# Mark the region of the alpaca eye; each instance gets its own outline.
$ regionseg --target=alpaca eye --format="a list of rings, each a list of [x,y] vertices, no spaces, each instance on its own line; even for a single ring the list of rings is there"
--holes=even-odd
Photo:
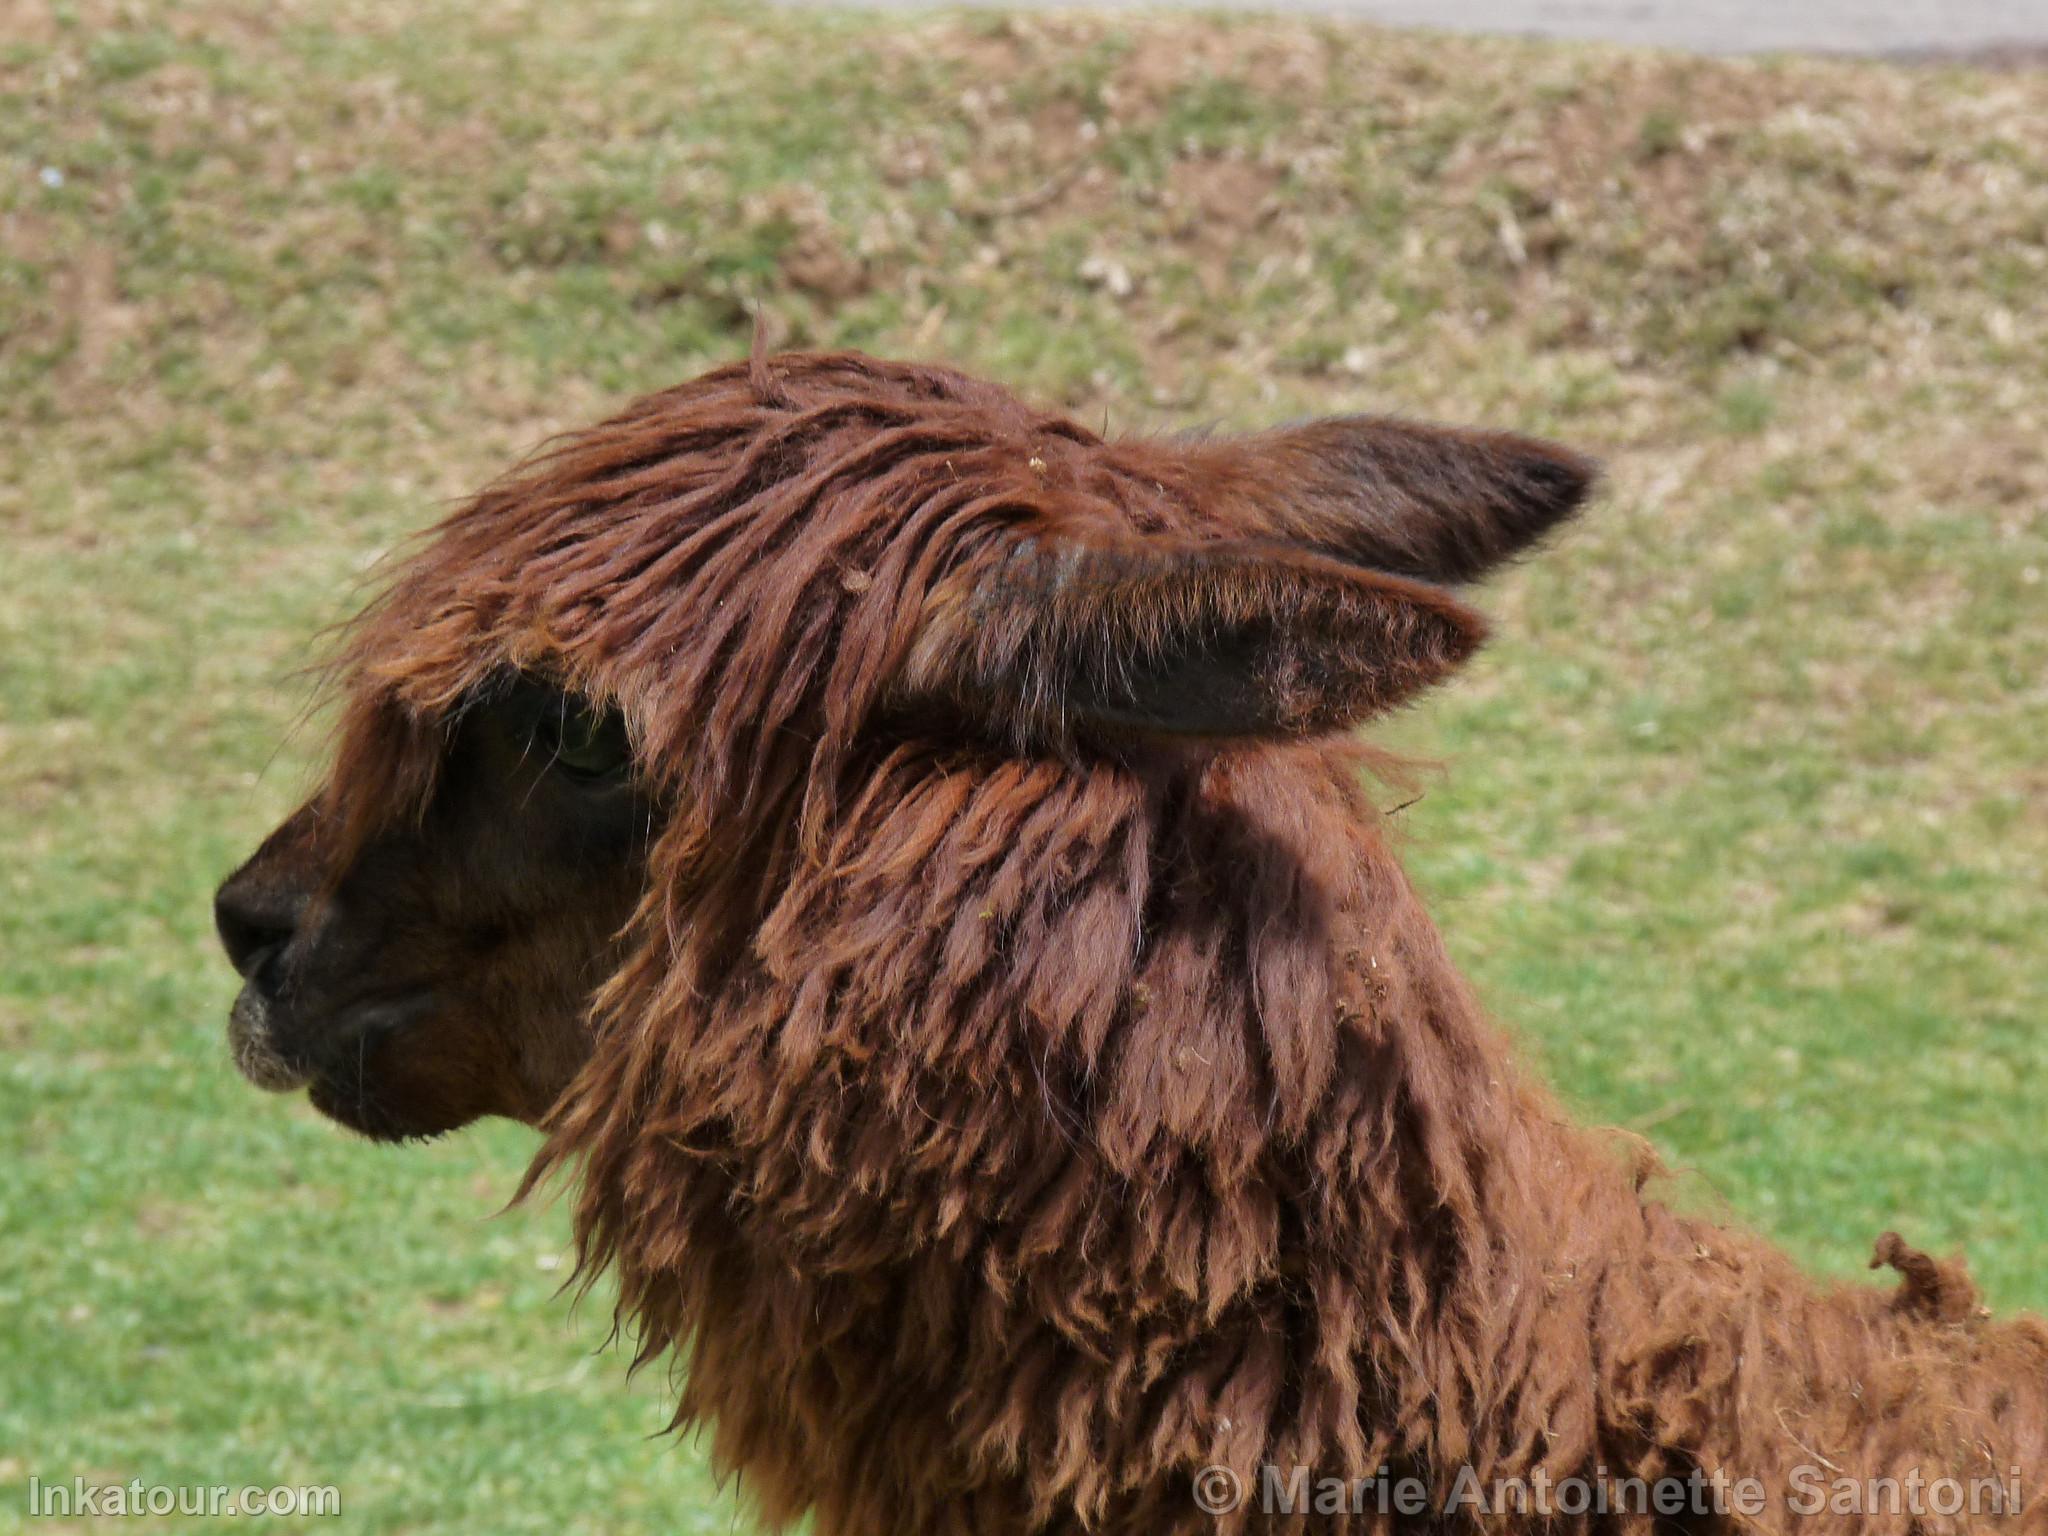
[[[566,698],[555,708],[544,710],[535,724],[534,745],[553,769],[576,781],[593,782],[622,776],[630,761],[630,742],[622,716],[616,711],[600,711]]]

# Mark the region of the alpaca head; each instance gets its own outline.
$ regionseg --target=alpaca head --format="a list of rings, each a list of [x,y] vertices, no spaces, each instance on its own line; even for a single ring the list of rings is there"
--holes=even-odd
[[[216,921],[227,954],[246,981],[230,1015],[229,1038],[237,1065],[253,1083],[279,1092],[308,1087],[317,1108],[359,1131],[389,1137],[436,1134],[488,1113],[535,1120],[573,1074],[585,1051],[579,1020],[640,890],[651,805],[633,771],[621,719],[542,683],[515,676],[481,692],[447,726],[433,793],[418,810],[340,857],[329,795],[318,796],[275,831],[216,895]]]
[[[372,1136],[432,1135],[489,1113],[538,1121],[589,1052],[588,1019],[636,945],[669,955],[675,988],[701,987],[765,919],[789,870],[827,845],[839,810],[875,788],[878,765],[910,745],[975,752],[981,761],[1176,763],[1264,742],[1332,738],[1456,669],[1482,640],[1482,620],[1449,592],[1530,546],[1580,503],[1593,470],[1570,452],[1519,437],[1349,417],[1243,437],[1109,442],[957,373],[848,356],[786,356],[728,368],[643,401],[512,474],[432,533],[353,631],[336,670],[343,705],[337,754],[324,786],[219,891],[217,924],[244,986],[229,1023],[237,1064],[260,1087],[310,1090],[318,1108]]]

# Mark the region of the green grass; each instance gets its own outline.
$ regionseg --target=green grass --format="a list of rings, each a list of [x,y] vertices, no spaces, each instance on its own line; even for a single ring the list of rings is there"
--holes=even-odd
[[[781,340],[948,357],[1121,428],[1263,423],[1316,410],[1389,409],[1555,432],[1610,459],[1611,493],[1581,529],[1488,594],[1502,639],[1470,676],[1391,732],[1448,767],[1402,821],[1455,953],[1585,1114],[1647,1129],[1703,1199],[1767,1230],[1820,1272],[1857,1273],[1879,1229],[1967,1252],[1998,1305],[2048,1306],[2041,1083],[2048,1018],[2048,694],[2048,172],[2040,133],[2048,79],[1844,64],[1712,62],[1271,24],[829,20],[678,4],[563,7],[77,3],[30,8],[0,47],[0,1383],[0,1530],[19,1518],[26,1479],[339,1485],[347,1531],[729,1531],[737,1518],[690,1446],[659,1439],[666,1385],[603,1354],[603,1295],[574,1317],[553,1295],[566,1228],[559,1209],[499,1215],[531,1140],[495,1126],[422,1151],[373,1149],[238,1083],[220,1041],[232,981],[209,935],[208,892],[304,785],[319,732],[291,734],[316,631],[347,613],[373,556],[546,433],[741,350],[759,304]]]

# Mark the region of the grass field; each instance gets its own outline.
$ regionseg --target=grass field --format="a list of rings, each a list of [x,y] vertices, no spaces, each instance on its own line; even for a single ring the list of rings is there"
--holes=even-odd
[[[1968,1253],[1997,1304],[2048,1306],[2048,954],[2048,305],[2048,77],[1845,64],[1719,62],[1269,24],[830,20],[669,3],[492,6],[25,3],[0,28],[0,1520],[13,1529],[27,1479],[339,1485],[346,1531],[744,1531],[692,1447],[658,1439],[666,1384],[603,1354],[603,1296],[574,1316],[555,1298],[566,1225],[559,1209],[497,1215],[532,1142],[502,1126],[417,1151],[374,1149],[234,1079],[220,1036],[233,981],[210,936],[209,889],[303,788],[320,732],[291,735],[317,630],[348,612],[373,557],[544,434],[737,352],[760,305],[782,341],[951,358],[1121,428],[1264,423],[1315,410],[1388,409],[1551,432],[1608,457],[1611,492],[1579,531],[1488,594],[1502,639],[1466,681],[1398,724],[1397,740],[1448,765],[1402,819],[1453,948],[1578,1107],[1648,1132],[1687,1175],[1679,1194],[1762,1226],[1820,1271],[1856,1274],[1881,1228]]]

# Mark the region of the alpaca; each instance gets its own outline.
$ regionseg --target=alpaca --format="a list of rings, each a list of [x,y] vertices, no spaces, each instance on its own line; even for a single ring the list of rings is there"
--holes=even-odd
[[[633,404],[490,486],[416,549],[343,647],[338,754],[323,787],[220,891],[219,927],[245,985],[229,1027],[242,1071],[370,1135],[397,1140],[509,1114],[546,1132],[526,1182],[571,1181],[581,1285],[610,1272],[638,1362],[675,1363],[678,1426],[699,1426],[770,1526],[809,1516],[819,1536],[1307,1530],[2048,1531],[2048,1325],[1985,1316],[1963,1271],[1883,1239],[1896,1289],[1816,1285],[1765,1242],[1660,1204],[1645,1145],[1570,1123],[1483,1018],[1402,870],[1368,784],[1398,768],[1351,733],[1454,671],[1484,639],[1484,621],[1454,592],[1535,545],[1583,502],[1593,466],[1561,448],[1508,435],[1348,417],[1239,437],[1108,440],[960,373],[851,355],[760,355]]]

